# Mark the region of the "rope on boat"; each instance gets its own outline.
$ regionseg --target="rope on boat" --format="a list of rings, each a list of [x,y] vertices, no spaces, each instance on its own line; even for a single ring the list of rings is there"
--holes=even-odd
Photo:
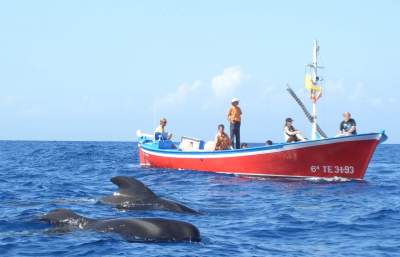
[[[299,105],[310,122],[313,123],[314,118],[313,117],[307,109],[303,103],[297,96],[293,90],[287,84],[287,90],[288,92],[294,99]],[[327,136],[324,132],[319,126],[317,123],[317,130],[320,135],[325,138],[327,138]]]

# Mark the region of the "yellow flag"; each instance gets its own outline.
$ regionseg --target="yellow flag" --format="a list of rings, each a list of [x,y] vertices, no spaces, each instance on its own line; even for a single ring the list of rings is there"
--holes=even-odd
[[[313,80],[312,82],[312,78],[310,74],[306,74],[305,77],[304,81],[305,85],[305,88],[311,91],[311,90],[319,92],[320,90],[321,92],[321,86],[314,85]]]

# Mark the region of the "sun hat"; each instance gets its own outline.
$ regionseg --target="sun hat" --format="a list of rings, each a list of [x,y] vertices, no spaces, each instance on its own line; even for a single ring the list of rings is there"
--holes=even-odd
[[[232,98],[231,103],[238,102],[239,102],[239,99],[237,98]]]

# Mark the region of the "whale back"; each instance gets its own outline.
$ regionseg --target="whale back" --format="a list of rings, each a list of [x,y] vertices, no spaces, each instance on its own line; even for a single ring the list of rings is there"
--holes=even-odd
[[[61,209],[56,209],[46,214],[41,216],[40,219],[41,220],[54,225],[60,225],[75,226],[81,228],[85,228],[90,224],[94,222],[94,220],[86,218],[77,214],[71,210],[67,209],[65,209],[59,208]]]
[[[141,182],[131,177],[120,176],[116,176],[111,179],[111,182],[118,186],[119,188],[118,193],[122,196],[127,197],[131,197],[137,200],[144,200],[148,199],[155,198],[157,197],[155,193],[147,187]]]
[[[96,225],[92,228],[100,232],[111,232],[119,234],[125,239],[129,241],[165,242],[182,241],[186,241],[197,242],[201,241],[200,232],[195,226],[189,223],[181,221],[158,218],[139,218],[137,219],[118,219],[104,220],[95,224]]]
[[[55,226],[56,232],[69,232],[75,229],[94,230],[98,232],[106,232],[119,234],[126,240],[134,242],[171,242],[184,241],[199,242],[201,239],[199,229],[192,224],[181,221],[158,218],[115,219],[102,219],[96,220],[83,217],[68,209],[56,209],[40,217],[40,220],[47,222]]]
[[[159,198],[158,208],[163,210],[167,210],[172,211],[179,213],[180,213],[199,214],[201,214],[200,213],[184,205],[177,202],[172,201],[167,199]]]

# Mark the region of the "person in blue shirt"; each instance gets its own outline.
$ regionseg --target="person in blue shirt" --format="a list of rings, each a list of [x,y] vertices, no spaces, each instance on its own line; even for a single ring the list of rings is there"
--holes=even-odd
[[[340,124],[340,127],[339,136],[347,136],[356,135],[357,133],[357,126],[355,121],[352,117],[351,119],[351,114],[348,112],[344,112],[343,115],[343,120]]]

